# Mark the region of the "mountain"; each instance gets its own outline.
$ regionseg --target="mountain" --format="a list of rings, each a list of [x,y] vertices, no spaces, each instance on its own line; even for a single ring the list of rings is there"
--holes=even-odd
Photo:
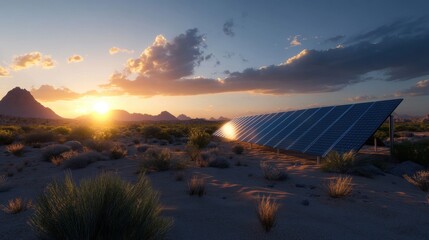
[[[109,119],[113,120],[114,121],[178,121],[178,118],[166,111],[164,111],[157,115],[153,115],[137,113],[130,113],[124,110],[111,110],[109,113]],[[95,117],[95,114],[90,114],[79,117],[77,118],[79,119],[89,119]]]
[[[188,116],[184,114],[179,114],[181,115],[177,116],[177,119],[183,121],[190,120],[193,119]]]
[[[0,101],[0,115],[4,115],[8,116],[28,118],[54,119],[60,119],[62,118],[49,108],[45,107],[34,99],[30,92],[24,89],[17,87],[8,92]]]
[[[217,119],[213,117],[212,116],[209,120],[208,118],[208,121],[227,121],[231,120],[222,116],[221,116]]]

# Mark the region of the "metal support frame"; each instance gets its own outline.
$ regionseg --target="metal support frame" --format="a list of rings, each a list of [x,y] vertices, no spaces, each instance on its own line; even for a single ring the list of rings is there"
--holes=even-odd
[[[377,152],[377,139],[374,135],[374,151]]]
[[[321,157],[319,156],[317,156],[317,162],[316,162],[318,166],[320,163],[320,161]]]
[[[390,151],[392,154],[394,142],[394,119],[393,115],[390,115],[389,118],[389,129],[390,145]]]

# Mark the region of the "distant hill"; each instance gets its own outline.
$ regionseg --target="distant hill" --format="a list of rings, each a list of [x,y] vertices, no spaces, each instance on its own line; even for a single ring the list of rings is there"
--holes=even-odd
[[[113,120],[114,121],[176,121],[180,120],[170,113],[166,111],[164,111],[157,115],[153,115],[137,113],[130,113],[124,110],[111,110],[109,113],[109,119]],[[85,115],[78,118],[79,119],[88,119],[93,117],[93,114],[88,114],[90,115]]]
[[[177,116],[177,119],[183,121],[190,120],[193,119],[188,116],[184,114],[181,114]]]
[[[9,116],[27,118],[54,119],[60,119],[62,118],[49,108],[45,107],[34,99],[30,92],[24,89],[17,87],[8,92],[0,101],[0,115],[4,115]]]
[[[226,118],[222,116],[221,116],[217,119],[213,117],[212,117],[207,120],[212,121],[228,121],[231,119],[227,118]]]

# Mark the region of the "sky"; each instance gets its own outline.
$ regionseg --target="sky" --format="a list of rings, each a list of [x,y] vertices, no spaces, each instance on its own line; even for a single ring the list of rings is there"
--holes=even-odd
[[[0,2],[0,97],[16,86],[29,90],[37,100],[63,117],[72,118],[92,112],[94,106],[101,102],[108,104],[110,109],[121,109],[131,112],[157,114],[165,110],[175,115],[184,114],[193,117],[230,117],[330,105],[398,98],[405,98],[397,110],[398,114],[424,115],[429,113],[429,2],[396,0],[364,1],[231,1],[184,1],[63,1],[45,0],[35,1],[11,1]]]

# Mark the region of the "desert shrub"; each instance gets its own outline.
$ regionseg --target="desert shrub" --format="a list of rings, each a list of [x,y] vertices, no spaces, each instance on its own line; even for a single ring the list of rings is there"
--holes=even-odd
[[[341,154],[335,151],[332,151],[328,153],[328,154],[324,159],[321,166],[322,170],[330,172],[345,173],[347,172],[356,165],[356,155],[354,151],[351,151]]]
[[[69,127],[61,126],[59,126],[51,130],[53,132],[57,134],[66,135],[70,134],[71,130]]]
[[[144,153],[143,157],[143,161],[142,159],[140,167],[140,172],[143,172],[147,170],[160,171],[164,171],[170,169],[171,165],[171,162],[172,154],[168,148],[150,148]]]
[[[203,149],[204,148],[209,144],[211,139],[211,135],[210,135],[203,130],[198,128],[192,128],[189,134],[188,145],[194,146],[195,147],[199,149]]]
[[[144,153],[145,152],[150,148],[150,145],[142,144],[143,145],[139,145],[137,148],[137,151],[140,152]]]
[[[11,131],[7,130],[0,129],[0,145],[4,145],[11,144],[14,140],[15,136],[14,135]]]
[[[44,161],[52,161],[50,160],[54,157],[58,157],[61,154],[65,152],[70,151],[71,149],[69,146],[61,144],[52,144],[54,145],[50,145],[42,149],[42,156]]]
[[[201,151],[196,147],[191,145],[187,145],[185,149],[186,154],[188,155],[191,161],[198,161],[201,157]]]
[[[63,162],[63,167],[66,169],[79,169],[87,167],[90,164],[94,162],[107,160],[106,159],[106,157],[101,154],[97,152],[89,151],[91,152],[85,152],[74,156]]]
[[[404,178],[409,182],[419,188],[423,191],[428,192],[429,190],[429,170],[424,171],[423,169],[423,171],[419,171],[417,172],[412,176],[404,175]]]
[[[124,145],[116,144],[110,149],[110,151],[109,155],[111,159],[120,159],[126,156],[127,154],[127,150],[125,146]]]
[[[348,176],[344,177],[336,177],[328,181],[326,185],[327,191],[329,196],[333,198],[338,198],[345,197],[351,194],[353,187],[351,183],[352,183],[352,177]]]
[[[209,167],[220,168],[229,168],[230,166],[230,164],[226,158],[220,156],[216,156],[218,157],[215,157],[207,163]]]
[[[82,144],[78,141],[77,141],[71,140],[73,141],[68,141],[63,144],[69,146],[72,150],[77,151],[83,151],[84,148]]]
[[[7,177],[4,175],[0,175],[0,192],[5,192],[9,190],[10,189],[10,185],[8,183]]]
[[[32,131],[23,135],[23,142],[27,144],[41,143],[52,142],[56,141],[57,140],[57,136],[52,132],[45,130],[41,129],[37,129],[37,130]]]
[[[177,158],[172,159],[170,163],[170,167],[175,170],[183,170],[187,168],[187,163],[185,159],[179,157],[175,157]]]
[[[98,152],[109,151],[112,147],[113,143],[111,141],[98,139],[93,139],[89,140],[84,141],[84,145],[91,149],[96,151]]]
[[[12,214],[16,214],[21,212],[24,211],[32,206],[32,204],[31,200],[26,201],[21,199],[22,198],[14,198],[16,199],[9,200],[7,205],[5,206],[1,205],[2,210],[8,213]]]
[[[236,144],[238,145],[235,145],[232,149],[232,150],[234,153],[239,155],[243,153],[244,149],[244,147],[240,145]]]
[[[20,143],[14,143],[16,144],[11,144],[7,146],[6,145],[6,150],[16,156],[18,156],[22,155],[22,154],[24,150],[24,145]]]
[[[279,204],[269,196],[268,197],[264,196],[258,201],[257,210],[257,212],[259,220],[262,226],[266,232],[270,231],[272,227],[274,227],[276,223],[277,213],[279,206]]]
[[[205,182],[204,178],[197,176],[193,176],[189,182],[188,180],[188,193],[191,195],[197,195],[200,197],[204,195],[205,193]]]
[[[156,126],[152,125],[146,125],[148,126],[143,126],[140,130],[140,131],[143,136],[145,140],[146,143],[149,138],[158,138],[162,131],[162,129]]]
[[[264,161],[261,161],[260,164],[261,169],[264,177],[265,178],[268,180],[275,180],[279,181],[284,180],[288,178],[288,176],[286,172],[278,168],[275,164],[271,163],[268,163]]]
[[[50,161],[55,165],[57,166],[61,164],[65,161],[69,160],[69,159],[78,155],[79,153],[77,151],[71,150],[69,151],[67,151],[55,156],[51,157]]]
[[[69,140],[76,140],[81,141],[89,139],[92,139],[95,134],[94,130],[89,127],[85,126],[79,126],[72,128],[69,135]]]
[[[429,166],[429,141],[427,138],[426,140],[414,141],[416,142],[405,141],[401,143],[395,143],[392,151],[392,155],[398,160],[402,162],[403,161],[411,161],[427,166]]]
[[[119,176],[111,173],[103,173],[92,179],[84,179],[78,184],[73,181],[71,174],[67,174],[63,183],[55,181],[47,186],[44,194],[40,196],[35,207],[34,215],[30,218],[29,223],[42,239],[50,239],[162,239],[172,225],[172,221],[160,216],[162,210],[157,193],[153,190],[147,178],[141,175],[136,184],[131,184],[122,180]]]

